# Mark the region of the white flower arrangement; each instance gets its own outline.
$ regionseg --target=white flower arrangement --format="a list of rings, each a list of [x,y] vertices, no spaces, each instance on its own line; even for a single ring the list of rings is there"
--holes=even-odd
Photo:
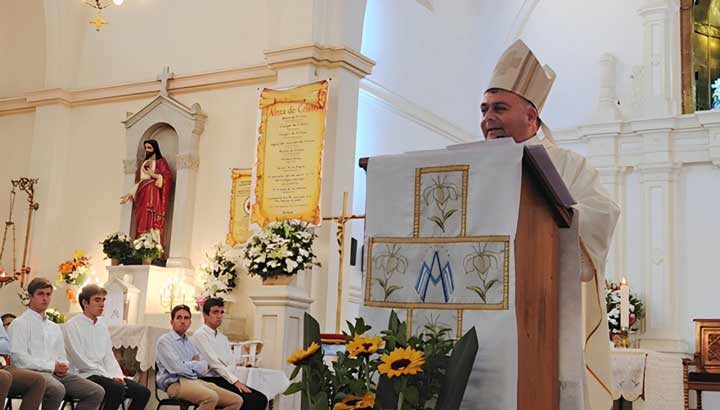
[[[164,251],[160,239],[160,232],[154,228],[140,235],[140,236],[133,241],[133,249],[138,256],[144,259],[155,259],[160,257]]]
[[[214,254],[210,255],[206,255],[208,262],[200,266],[205,275],[202,288],[203,289],[197,299],[197,303],[201,306],[207,298],[222,297],[230,293],[237,285],[236,281],[240,264],[239,257],[236,250],[228,247],[222,244],[217,244],[214,248]]]
[[[610,281],[606,281],[606,302],[608,322],[609,329],[612,334],[616,334],[620,333],[620,328],[621,324],[620,317],[620,285]],[[629,323],[630,331],[638,331],[639,321],[645,317],[644,305],[637,295],[631,292],[629,296],[629,314],[630,312]]]
[[[256,275],[264,279],[285,275],[290,276],[305,270],[311,269],[313,265],[320,266],[312,249],[313,242],[317,235],[310,231],[307,223],[296,221],[283,221],[271,223],[251,237],[244,249],[245,266],[251,276]]]
[[[132,242],[129,236],[120,232],[116,232],[107,236],[101,243],[103,246],[103,251],[107,257],[107,258],[120,260],[122,261],[130,257],[131,257],[133,249],[132,246]]]

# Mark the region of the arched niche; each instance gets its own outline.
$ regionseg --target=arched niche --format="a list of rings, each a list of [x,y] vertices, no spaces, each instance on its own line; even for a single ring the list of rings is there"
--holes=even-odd
[[[124,192],[130,192],[135,184],[135,172],[143,157],[142,150],[143,142],[148,139],[158,139],[161,149],[173,172],[174,180],[174,195],[171,199],[172,209],[166,217],[166,233],[169,243],[167,266],[192,269],[192,264],[189,258],[191,248],[196,186],[196,178],[199,165],[198,152],[198,144],[207,116],[203,113],[198,103],[189,108],[170,97],[160,95],[136,113],[131,115],[123,122],[126,128],[126,154],[124,162],[125,179]],[[122,205],[119,231],[131,234],[132,208],[130,204]]]

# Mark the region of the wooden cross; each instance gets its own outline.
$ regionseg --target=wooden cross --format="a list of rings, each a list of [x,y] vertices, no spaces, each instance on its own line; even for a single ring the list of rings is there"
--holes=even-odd
[[[365,215],[355,215],[347,213],[348,192],[343,192],[342,212],[340,216],[326,217],[323,218],[324,221],[333,221],[337,223],[336,237],[338,246],[339,261],[338,272],[337,302],[336,317],[336,325],[335,332],[340,333],[341,327],[341,323],[343,283],[344,242],[344,233],[346,223],[354,219],[365,219]]]
[[[165,97],[168,97],[168,84],[169,80],[174,78],[174,73],[169,70],[171,69],[167,66],[164,66],[162,73],[158,75],[157,80],[161,81],[160,94]]]

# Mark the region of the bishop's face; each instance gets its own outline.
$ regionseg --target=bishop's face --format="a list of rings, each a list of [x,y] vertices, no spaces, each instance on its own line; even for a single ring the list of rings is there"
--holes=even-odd
[[[537,131],[537,110],[523,98],[513,93],[503,90],[489,90],[484,95],[481,104],[481,128],[484,135],[487,140],[512,137],[516,142],[522,142],[534,136]]]

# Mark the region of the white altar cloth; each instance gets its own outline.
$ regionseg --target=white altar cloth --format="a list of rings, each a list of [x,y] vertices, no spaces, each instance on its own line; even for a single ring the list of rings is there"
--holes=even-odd
[[[613,377],[613,398],[617,400],[622,396],[626,401],[633,401],[633,410],[677,410],[683,408],[683,376],[682,359],[678,356],[640,349],[612,349],[611,354],[611,362]]]
[[[127,348],[137,348],[136,361],[140,363],[140,370],[144,372],[153,368],[156,360],[156,344],[159,337],[171,330],[168,328],[163,328],[144,325],[125,325],[121,326],[113,326],[109,327],[112,343],[114,348],[126,347]]]
[[[252,367],[235,367],[234,374],[238,377],[241,382],[250,387],[261,392],[270,400],[283,393],[290,385],[290,381],[286,375],[282,371],[271,369]]]

